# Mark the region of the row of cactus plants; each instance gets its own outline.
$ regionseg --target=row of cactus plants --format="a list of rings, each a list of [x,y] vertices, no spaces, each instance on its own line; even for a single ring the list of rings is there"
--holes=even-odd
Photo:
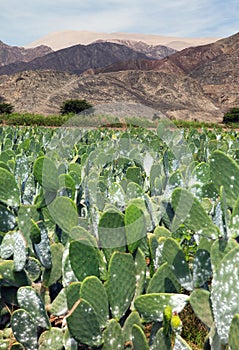
[[[132,129],[127,132],[111,130],[55,130],[33,129],[20,130],[1,128],[0,181],[0,230],[1,234],[0,257],[1,324],[0,349],[77,349],[82,345],[105,350],[130,348],[143,350],[172,349],[191,349],[181,335],[182,324],[179,314],[189,302],[195,313],[208,328],[208,337],[205,341],[205,349],[236,349],[239,312],[237,305],[238,289],[237,283],[238,240],[239,190],[238,185],[239,167],[237,163],[236,132],[220,137],[219,131],[200,133],[191,129],[186,135],[163,124],[156,132]],[[144,328],[149,322],[152,326],[150,337],[146,338]],[[185,243],[185,235],[189,236],[190,248]]]

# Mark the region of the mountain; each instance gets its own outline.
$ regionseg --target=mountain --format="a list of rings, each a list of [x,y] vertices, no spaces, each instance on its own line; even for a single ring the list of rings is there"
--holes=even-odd
[[[117,39],[129,41],[127,40],[141,41],[147,44],[152,45],[162,45],[170,47],[177,50],[181,50],[187,47],[192,46],[196,46],[211,43],[219,39],[217,38],[182,38],[166,36],[158,35],[139,34],[127,33],[100,33],[88,31],[63,31],[51,33],[25,46],[28,48],[38,46],[43,44],[51,47],[54,51],[61,49],[79,44],[87,45],[97,40],[110,41]]]
[[[10,46],[0,41],[0,67],[3,66],[16,62],[22,61],[23,62],[28,62],[38,57],[40,57],[50,53],[54,51],[50,47],[43,45],[32,48],[27,49],[22,47],[12,46]]]
[[[62,72],[44,71],[32,71],[19,73],[9,76],[0,76],[0,90],[2,95],[8,101],[14,105],[16,110],[20,112],[26,112],[50,114],[55,114],[59,113],[59,108],[63,101],[70,98],[81,98],[86,99],[94,105],[117,102],[124,103],[139,103],[147,106],[164,113],[170,117],[179,117],[185,119],[190,119],[199,118],[202,120],[212,120],[216,121],[221,120],[221,112],[204,93],[200,85],[193,79],[189,77],[180,77],[161,72],[139,71],[126,71],[93,75],[76,75]]]
[[[138,52],[144,53],[148,57],[154,59],[162,59],[176,52],[177,51],[169,47],[162,45],[150,45],[144,42],[141,41],[129,40],[113,39],[111,40],[98,40],[95,42],[110,42],[123,45],[128,47]]]
[[[95,69],[107,66],[119,62],[127,61],[131,59],[146,59],[148,58],[144,53],[138,52],[124,45],[121,45],[108,42],[101,42],[87,45],[77,45],[48,54],[42,57],[38,57],[30,62],[17,62],[0,68],[0,74],[12,74],[27,70],[37,70],[41,69],[46,70],[50,70],[63,71],[78,74],[80,74],[89,69]]]

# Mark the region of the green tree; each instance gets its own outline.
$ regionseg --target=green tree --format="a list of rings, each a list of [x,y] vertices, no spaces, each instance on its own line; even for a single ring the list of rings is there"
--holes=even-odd
[[[14,108],[10,103],[2,102],[0,100],[0,114],[10,114],[12,113]]]
[[[231,108],[228,112],[224,114],[223,121],[223,123],[227,124],[228,123],[239,122],[239,108],[237,107],[233,107],[235,108]]]
[[[61,115],[70,114],[68,113],[73,113],[77,114],[85,110],[93,107],[91,104],[84,99],[83,100],[77,99],[70,99],[65,101],[64,101],[60,108],[60,111]]]

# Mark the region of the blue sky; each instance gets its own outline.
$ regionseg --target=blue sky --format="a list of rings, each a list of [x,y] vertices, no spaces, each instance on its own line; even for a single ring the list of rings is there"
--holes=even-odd
[[[51,32],[66,30],[85,30],[112,33],[110,32],[123,32],[153,34],[183,37],[213,37],[219,38],[231,35],[239,31],[239,0],[233,0],[185,0],[74,0],[0,0],[0,39],[6,43],[12,45],[25,45],[46,35]]]

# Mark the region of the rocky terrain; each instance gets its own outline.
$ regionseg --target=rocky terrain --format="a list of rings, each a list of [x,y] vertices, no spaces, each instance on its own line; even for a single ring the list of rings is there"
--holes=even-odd
[[[0,67],[5,66],[12,63],[21,61],[23,62],[27,62],[31,61],[37,57],[45,56],[47,54],[53,52],[53,51],[50,47],[43,45],[32,48],[27,49],[22,47],[12,46],[10,46],[0,41]]]
[[[67,49],[38,58],[29,63],[24,63],[28,67],[35,62],[45,62],[39,68],[42,70],[23,72],[8,76],[0,75],[0,94],[13,104],[17,111],[27,111],[48,114],[59,112],[59,107],[63,101],[69,98],[85,98],[94,105],[117,102],[124,103],[139,103],[161,112],[172,118],[205,120],[206,121],[221,121],[224,112],[232,107],[239,106],[239,32],[231,37],[223,39],[211,44],[188,48],[160,60],[150,58],[142,52],[138,52],[127,46],[114,43],[100,42],[83,47],[90,50],[85,56],[81,53],[77,57],[78,46]],[[69,60],[78,64],[77,69],[72,72],[84,74],[75,74],[53,71],[54,67],[48,65],[52,57],[58,58],[58,67],[64,67]],[[72,57],[61,55],[69,50]],[[0,72],[4,72],[7,67],[1,67]],[[96,47],[101,49],[95,52]],[[50,69],[42,71],[45,67]]]
[[[80,74],[89,69],[95,69],[107,66],[115,63],[127,61],[131,59],[147,59],[148,57],[144,53],[138,52],[124,45],[114,44],[116,43],[99,42],[101,43],[95,43],[88,45],[77,45],[48,54],[42,57],[38,57],[30,62],[17,62],[0,68],[0,75],[7,74],[12,74],[27,70],[49,70],[49,69],[61,72],[63,71],[78,74]]]

